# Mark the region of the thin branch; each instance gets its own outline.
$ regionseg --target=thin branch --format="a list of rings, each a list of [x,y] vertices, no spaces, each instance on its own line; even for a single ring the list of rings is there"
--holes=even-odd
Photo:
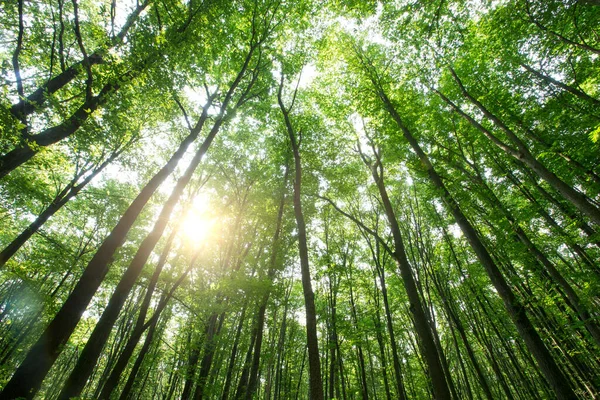
[[[23,12],[23,0],[18,0],[19,25],[19,29],[17,39],[17,45],[13,54],[12,61],[14,71],[16,79],[17,89],[20,99],[25,98],[24,93],[21,75],[20,73],[19,58],[22,47],[24,31]]]
[[[50,63],[48,76],[48,80],[50,80],[52,76],[54,69],[55,60],[56,46],[57,39],[56,18],[55,13],[53,8],[51,6],[50,10],[52,19],[52,24],[54,28],[53,30],[52,41],[52,45],[50,55]]]
[[[535,25],[541,30],[548,33],[562,41],[568,44],[587,50],[596,54],[600,54],[600,50],[591,46],[586,43],[580,43],[570,39],[566,37],[555,31],[551,30],[536,19],[531,9],[529,0],[525,0],[525,8],[531,22]]]
[[[332,206],[340,213],[352,221],[362,229],[366,232],[371,235],[383,246],[385,250],[391,254],[395,253],[388,245],[379,235],[379,234],[366,226],[362,222],[352,215],[346,212],[341,209],[330,199],[326,197],[317,194],[316,197],[326,201]]]
[[[193,130],[192,126],[189,120],[188,115],[185,109],[181,103],[176,93],[173,93],[173,98],[175,102],[180,109],[182,113],[184,116],[188,129],[191,131]]]
[[[293,107],[295,103],[299,86],[301,80],[303,69],[304,69],[304,65],[303,65],[300,71],[298,79],[296,85],[293,95],[291,104],[289,108],[290,111]]]
[[[110,11],[111,27],[111,34],[114,36],[115,19],[116,15],[116,0],[112,0],[111,3]]]
[[[120,32],[113,38],[113,45],[121,43],[131,27],[135,22],[139,16],[148,5],[150,2],[150,0],[146,0],[139,4],[136,8],[128,17]]]
[[[58,37],[59,47],[59,59],[60,63],[61,71],[64,72],[66,68],[65,64],[64,53],[64,39],[63,41],[65,26],[64,28],[63,13],[63,7],[64,5],[63,0],[58,0],[59,12],[59,18],[60,28]]]
[[[93,95],[92,92],[93,74],[92,76],[91,64],[88,57],[87,52],[84,46],[83,41],[81,34],[79,21],[78,10],[78,5],[77,0],[72,0],[73,5],[74,9],[74,29],[78,45],[83,56],[82,62],[85,68],[87,74],[86,87],[86,98],[87,100],[91,99]]]

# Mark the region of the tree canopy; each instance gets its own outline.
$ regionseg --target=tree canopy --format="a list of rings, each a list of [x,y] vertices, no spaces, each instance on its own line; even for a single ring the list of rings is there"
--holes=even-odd
[[[600,394],[600,20],[600,2],[592,0],[433,0],[346,1],[332,0],[135,0],[15,0],[0,3],[0,362],[0,399],[346,399],[596,399]]]

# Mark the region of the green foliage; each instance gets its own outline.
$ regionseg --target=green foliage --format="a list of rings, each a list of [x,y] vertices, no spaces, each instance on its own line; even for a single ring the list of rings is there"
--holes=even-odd
[[[0,154],[29,147],[36,155],[0,179],[0,247],[5,248],[68,189],[81,183],[106,161],[108,165],[43,223],[0,269],[0,386],[4,386],[79,281],[83,270],[140,192],[170,158],[200,118],[209,96],[214,96],[204,128],[145,207],[110,263],[103,282],[44,382],[38,397],[56,398],[131,260],[152,228],[173,187],[216,122],[222,124],[121,311],[81,398],[97,398],[131,332],[162,251],[167,260],[150,302],[146,325],[162,300],[168,298],[132,389],[137,398],[179,398],[187,382],[210,398],[221,398],[229,378],[229,399],[234,397],[244,373],[251,374],[261,309],[265,312],[255,398],[309,398],[306,318],[293,201],[294,161],[285,122],[277,101],[279,86],[299,143],[303,175],[301,200],[307,227],[311,281],[315,298],[322,379],[327,398],[400,398],[395,366],[400,370],[407,399],[431,398],[431,379],[414,323],[414,311],[396,261],[400,250],[406,255],[429,325],[457,398],[555,398],[507,311],[504,302],[446,204],[450,195],[474,228],[578,398],[592,398],[600,387],[597,338],[600,241],[597,223],[536,169],[522,162],[528,154],[596,210],[600,209],[599,36],[600,8],[592,1],[361,1],[149,1],[120,40],[116,37],[138,3],[78,1],[79,39],[73,1],[23,2],[23,45],[17,55],[18,3],[0,4],[1,43]],[[26,97],[73,66],[77,72],[56,91],[48,91],[26,116],[10,108],[20,101],[12,59],[16,53]],[[389,219],[371,169],[381,172],[405,248],[396,248]],[[432,184],[430,168],[411,145],[390,109],[394,109],[444,183],[448,195]],[[38,139],[62,124],[80,124],[72,133],[49,145]],[[132,356],[112,397],[117,398],[141,350],[140,342]],[[231,95],[230,111],[219,110],[245,62],[248,66]],[[97,109],[88,102],[108,85],[115,85]],[[84,51],[103,60],[85,67]],[[85,119],[69,119],[83,106]],[[511,156],[508,145],[521,155]]]

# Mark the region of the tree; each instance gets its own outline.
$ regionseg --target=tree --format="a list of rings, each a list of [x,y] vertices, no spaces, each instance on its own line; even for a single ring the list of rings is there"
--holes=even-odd
[[[291,103],[287,108],[283,102],[284,72],[282,71],[277,97],[280,110],[283,116],[293,155],[295,176],[294,183],[294,210],[298,233],[298,244],[301,267],[302,283],[306,313],[307,344],[309,363],[310,397],[319,400],[324,398],[318,345],[316,313],[314,297],[311,281],[308,254],[308,244],[306,230],[306,223],[303,215],[301,198],[302,170],[301,158],[299,148],[302,139],[301,132],[297,135],[290,118],[290,112],[293,108],[297,93],[297,86],[294,92]]]

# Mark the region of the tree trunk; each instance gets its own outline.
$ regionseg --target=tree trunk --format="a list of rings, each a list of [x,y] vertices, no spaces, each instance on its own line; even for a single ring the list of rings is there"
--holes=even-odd
[[[256,341],[257,330],[255,329],[251,332],[250,341],[242,366],[242,369],[239,378],[238,384],[236,389],[235,398],[237,400],[239,400],[246,397],[247,390],[253,351]]]
[[[106,274],[108,266],[116,250],[121,245],[140,212],[157,188],[174,169],[188,147],[198,136],[206,119],[214,96],[210,96],[198,122],[169,161],[151,180],[133,202],[89,263],[75,288],[40,338],[29,351],[25,359],[0,394],[0,400],[22,397],[31,398],[39,388],[44,378],[59,354],[61,349],[74,330],[83,312],[89,303]],[[227,108],[237,87],[245,76],[254,52],[262,42],[258,41],[252,44],[241,68],[226,94],[221,107],[221,112],[211,131],[196,155],[195,159],[200,158],[206,152],[224,119]],[[256,80],[255,75],[246,88],[243,96],[237,102],[235,109],[242,104]]]
[[[65,188],[58,193],[53,200],[38,216],[31,224],[8,245],[0,252],[0,268],[2,268],[6,263],[41,227],[44,223],[58,211],[69,201],[73,198],[96,176],[107,166],[118,157],[125,148],[118,149],[83,179],[81,183],[77,184],[77,182],[85,173],[90,171],[84,169],[78,172]]]
[[[378,87],[379,95],[389,113],[395,121],[412,148],[416,153],[429,175],[431,181],[437,189],[441,191],[443,200],[446,206],[451,212],[464,235],[486,271],[503,302],[520,335],[535,358],[543,374],[559,399],[575,399],[576,396],[567,380],[543,342],[535,328],[527,316],[525,309],[513,292],[496,264],[490,255],[471,224],[464,215],[455,200],[450,194],[428,158],[402,120],[382,88]]]
[[[537,267],[542,278],[553,280],[565,293],[567,300],[567,305],[573,309],[595,341],[596,345],[600,347],[600,329],[597,324],[593,321],[589,311],[580,299],[578,294],[557,269],[555,265],[542,253],[523,230],[509,211],[503,205],[501,201],[487,184],[484,180],[478,170],[475,179],[480,183],[489,194],[493,203],[500,209],[502,213],[511,225],[519,241],[521,241],[525,247],[538,261],[544,269]]]
[[[368,386],[366,376],[366,369],[362,346],[359,340],[356,344],[359,374],[360,379],[359,381],[361,389],[362,399],[364,400],[368,400],[369,396],[368,391]],[[358,325],[358,320],[353,291],[353,281],[351,273],[352,265],[343,265],[344,269],[348,271],[348,279],[350,299],[352,321],[355,332],[360,333],[361,329]]]
[[[200,355],[200,349],[203,345],[203,341],[198,340],[192,348],[185,370],[185,378],[183,390],[180,396],[181,400],[189,400],[195,380],[196,371]],[[207,335],[210,328],[210,320],[206,327]],[[206,340],[206,336],[204,339]]]
[[[301,160],[296,134],[290,119],[289,114],[290,110],[285,108],[282,98],[283,80],[283,73],[282,78],[278,93],[278,100],[281,111],[283,115],[294,158],[295,169],[294,192],[294,208],[296,221],[298,232],[298,241],[303,291],[305,304],[306,318],[307,341],[309,364],[309,385],[310,389],[309,394],[311,399],[316,400],[323,400],[324,397],[318,346],[316,312],[310,274],[306,228],[302,210],[301,193],[301,181],[302,177]]]
[[[262,346],[266,307],[270,296],[270,290],[268,290],[263,297],[257,317],[256,328],[257,326],[256,340],[251,370],[246,395],[246,400],[250,400],[256,391],[258,384],[258,376]],[[289,172],[289,163],[286,162],[284,177],[283,181],[281,197],[278,208],[276,226],[272,241],[272,246],[267,276],[271,284],[276,270],[279,251],[279,239],[281,232],[285,202],[285,196]]]
[[[22,397],[29,399],[37,392],[42,381],[58,356],[62,348],[74,330],[79,320],[103,279],[114,254],[123,241],[147,202],[161,184],[175,168],[189,146],[197,137],[208,114],[208,110],[212,101],[212,97],[204,108],[201,119],[194,130],[181,143],[177,150],[166,164],[146,185],[125,212],[111,233],[104,241],[88,264],[77,284],[61,308],[28,353],[25,359],[5,387],[0,395],[0,399],[7,400]]]
[[[450,323],[458,332],[462,342],[467,352],[467,355],[475,371],[481,387],[483,390],[485,395],[488,400],[493,400],[493,396],[487,379],[476,357],[472,347],[468,339],[463,325],[458,315],[455,311],[454,306],[456,303],[453,298],[450,289],[442,286],[443,279],[441,279],[435,271],[431,271],[434,284],[439,290],[443,306],[448,316]],[[456,263],[460,263],[456,255],[451,241],[444,226],[443,229],[444,238],[447,242],[449,246]]]
[[[372,257],[374,264],[374,272],[379,283],[379,290],[382,296],[386,321],[386,326],[390,341],[392,355],[392,359],[395,376],[396,391],[399,400],[406,400],[407,398],[398,351],[397,343],[393,326],[393,321],[388,296],[385,271],[385,259],[381,260],[381,245],[376,241],[374,246],[368,236],[363,235],[367,241]],[[379,307],[376,314],[379,315]]]
[[[121,393],[119,400],[124,400],[128,399],[143,361],[152,343],[158,321],[159,320],[160,312],[157,310],[155,314],[151,319],[149,328],[143,345],[130,372],[129,371],[129,376]]]
[[[103,386],[99,399],[108,399],[119,382],[121,375],[126,367],[133,352],[143,332],[143,328],[146,317],[155,288],[161,273],[171,249],[172,243],[178,230],[173,229],[166,242],[156,266],[153,274],[148,284],[143,302],[140,308],[136,322],[128,341],[112,371]]]
[[[275,381],[273,397],[274,400],[278,399],[280,394],[283,368],[282,367],[285,354],[285,343],[287,328],[287,321],[289,302],[289,298],[291,291],[291,283],[286,293],[284,304],[284,310],[281,325],[279,330],[279,334],[277,346],[277,355],[275,365]]]
[[[123,305],[152,251],[160,239],[170,219],[172,212],[179,200],[212,141],[218,132],[223,120],[222,118],[217,120],[207,137],[194,156],[184,174],[178,181],[170,196],[164,205],[153,229],[142,242],[134,257],[114,291],[111,298],[95,328],[83,349],[77,364],[59,396],[59,400],[65,400],[79,396],[98,358]]]
[[[204,389],[206,385],[212,365],[217,343],[217,337],[220,332],[225,316],[225,312],[218,314],[213,312],[209,320],[209,324],[204,346],[204,353],[200,365],[196,388],[194,392],[193,399],[196,400],[201,400],[204,395]]]
[[[51,145],[72,135],[83,125],[92,114],[96,110],[103,105],[111,94],[119,89],[123,78],[122,76],[118,81],[106,83],[99,94],[88,99],[68,118],[60,124],[47,129],[38,134],[29,136],[26,143],[21,144],[17,147],[0,157],[0,180],[9,173],[32,158],[42,148]]]
[[[153,293],[171,248],[172,242],[177,232],[175,228],[170,235],[161,254],[153,275],[151,278],[134,327],[126,345],[124,348],[109,377],[106,381],[98,399],[109,399],[112,393],[116,388],[133,352],[143,333],[148,327],[148,323],[145,323],[147,312],[149,308]],[[188,268],[178,279],[169,292],[166,298],[161,299],[151,319],[150,324],[155,324],[152,320],[157,319],[176,290],[189,273],[194,265],[199,254],[197,251],[193,256]]]
[[[588,198],[568,185],[536,159],[530,152],[525,144],[508,127],[467,92],[457,75],[451,70],[464,96],[480,109],[485,116],[491,120],[506,133],[509,139],[516,145],[516,149],[511,147],[500,140],[473,118],[467,114],[440,92],[436,91],[449,105],[472,125],[481,132],[497,146],[510,156],[518,160],[526,165],[541,178],[560,193],[564,198],[570,202],[583,214],[589,217],[595,224],[600,225],[600,210],[589,202]]]
[[[381,364],[381,369],[383,377],[385,391],[387,400],[391,400],[392,398],[387,375],[388,367],[385,348],[384,340],[382,332],[381,319],[379,308],[379,301],[377,298],[376,311],[376,315],[373,319],[375,327],[376,333],[376,337],[378,344],[380,356]],[[333,398],[332,394],[329,398]]]
[[[233,373],[235,365],[237,354],[239,342],[245,318],[246,306],[244,306],[239,319],[234,341],[229,359],[229,360],[223,392],[221,396],[222,400],[228,400],[229,396],[229,390],[231,386],[231,382],[233,377]]]
[[[403,240],[397,220],[383,180],[383,167],[379,160],[375,165],[370,165],[371,172],[378,189],[393,238],[394,248],[392,255],[398,266],[410,305],[409,309],[413,317],[413,322],[417,335],[420,340],[420,349],[428,368],[428,374],[432,381],[435,398],[439,400],[451,399],[450,392],[440,360],[437,347],[432,334],[432,329],[427,320],[415,281],[410,263],[407,258]]]

